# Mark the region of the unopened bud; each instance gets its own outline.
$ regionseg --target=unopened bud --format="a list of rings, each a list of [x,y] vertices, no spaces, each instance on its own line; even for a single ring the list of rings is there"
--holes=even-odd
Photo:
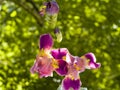
[[[54,31],[55,34],[57,38],[57,42],[61,42],[62,40],[62,33],[61,32],[57,27]]]

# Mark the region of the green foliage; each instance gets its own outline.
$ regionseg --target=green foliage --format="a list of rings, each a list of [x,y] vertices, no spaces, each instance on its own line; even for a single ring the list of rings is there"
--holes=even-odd
[[[96,55],[97,59],[102,65],[100,69],[96,70],[87,70],[83,73],[80,74],[82,83],[82,86],[86,87],[90,90],[119,90],[120,86],[120,61],[119,63],[120,57],[120,0],[56,0],[60,7],[60,12],[58,16],[58,20],[57,25],[62,32],[63,36],[63,40],[61,43],[57,43],[55,39],[54,48],[61,47],[67,47],[73,55],[77,55],[80,56],[88,52],[92,52]],[[49,29],[43,22],[45,18],[40,16],[36,14],[37,11],[36,6],[39,10],[44,0],[0,0],[0,90],[55,90],[61,82],[63,77],[60,77],[54,73],[54,77],[40,79],[37,74],[33,75],[29,72],[30,68],[33,64],[35,57],[38,52],[38,41],[40,34],[45,33],[51,33],[53,36],[53,30]],[[30,1],[34,1],[31,4]]]

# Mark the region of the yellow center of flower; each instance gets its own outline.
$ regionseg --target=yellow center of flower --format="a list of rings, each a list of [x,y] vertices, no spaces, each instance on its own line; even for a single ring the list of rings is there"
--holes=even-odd
[[[63,56],[62,58],[65,62],[66,60],[66,56]]]
[[[74,80],[74,76],[71,74],[69,74],[68,77],[72,79],[70,80]]]
[[[74,64],[75,69],[78,71],[80,70],[80,67],[78,65]]]
[[[90,61],[90,59],[89,59],[84,56],[80,57],[85,60],[85,65],[88,65]]]
[[[90,59],[87,59],[86,61],[87,65],[90,61]]]
[[[59,68],[57,60],[53,59],[52,64],[52,65],[55,69]]]
[[[42,49],[40,50],[38,55],[41,56],[46,56],[46,54],[44,50]]]
[[[45,49],[47,50],[43,49],[41,49],[38,54],[38,55],[42,57],[47,56],[45,57],[51,58],[52,56],[50,54],[50,50]]]

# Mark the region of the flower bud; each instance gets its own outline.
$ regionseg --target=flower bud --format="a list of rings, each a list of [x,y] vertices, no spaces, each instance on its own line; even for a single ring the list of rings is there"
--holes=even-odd
[[[57,42],[61,42],[62,40],[62,34],[60,30],[58,29],[60,28],[56,28],[54,31],[55,34],[57,38]]]
[[[59,10],[59,6],[58,6],[57,2],[53,1],[49,1],[51,2],[47,2],[45,3],[46,9],[46,13],[50,15],[58,14]]]
[[[43,16],[44,16],[45,13],[52,16],[53,15],[58,14],[59,10],[59,7],[56,1],[48,1],[50,2],[45,2],[44,5],[40,11],[40,15]]]

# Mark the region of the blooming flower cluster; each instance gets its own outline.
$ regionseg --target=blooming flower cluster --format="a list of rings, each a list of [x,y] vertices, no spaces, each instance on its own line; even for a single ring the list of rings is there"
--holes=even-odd
[[[79,77],[79,73],[83,72],[84,71],[86,70],[84,69],[95,69],[100,67],[100,63],[96,63],[96,59],[94,54],[92,53],[88,53],[80,57],[79,56],[75,56],[71,55],[67,48],[61,48],[55,49],[51,48],[53,47],[53,40],[51,35],[49,34],[44,34],[40,36],[39,50],[39,54],[36,57],[36,58],[35,62],[30,71],[32,72],[30,73],[34,73],[37,72],[39,74],[40,78],[44,77],[53,76],[53,71],[55,71],[58,75],[62,76],[66,76],[65,77],[62,82],[62,87],[63,89],[61,90],[69,90],[71,88],[74,90],[79,90],[80,86],[81,86],[81,82]]]
[[[51,76],[53,76],[53,72],[56,72],[58,75],[66,77],[62,80],[62,90],[79,90],[82,84],[79,75],[79,73],[83,72],[87,69],[95,69],[100,67],[101,65],[100,63],[96,63],[96,58],[94,54],[90,52],[80,57],[79,56],[75,56],[71,55],[71,54],[67,48],[62,48],[54,49],[53,46],[53,39],[51,35],[49,34],[43,34],[40,36],[39,43],[39,51],[38,55],[37,55],[33,66],[31,67],[30,72],[33,73],[37,72],[38,73],[40,78]],[[42,16],[46,13],[49,16],[53,16],[58,14],[59,10],[58,4],[54,1],[49,1],[51,2],[47,2],[43,5],[47,6],[41,10],[40,13]],[[57,41],[60,42],[62,39],[61,33],[57,27],[55,30],[55,33],[57,37]]]

